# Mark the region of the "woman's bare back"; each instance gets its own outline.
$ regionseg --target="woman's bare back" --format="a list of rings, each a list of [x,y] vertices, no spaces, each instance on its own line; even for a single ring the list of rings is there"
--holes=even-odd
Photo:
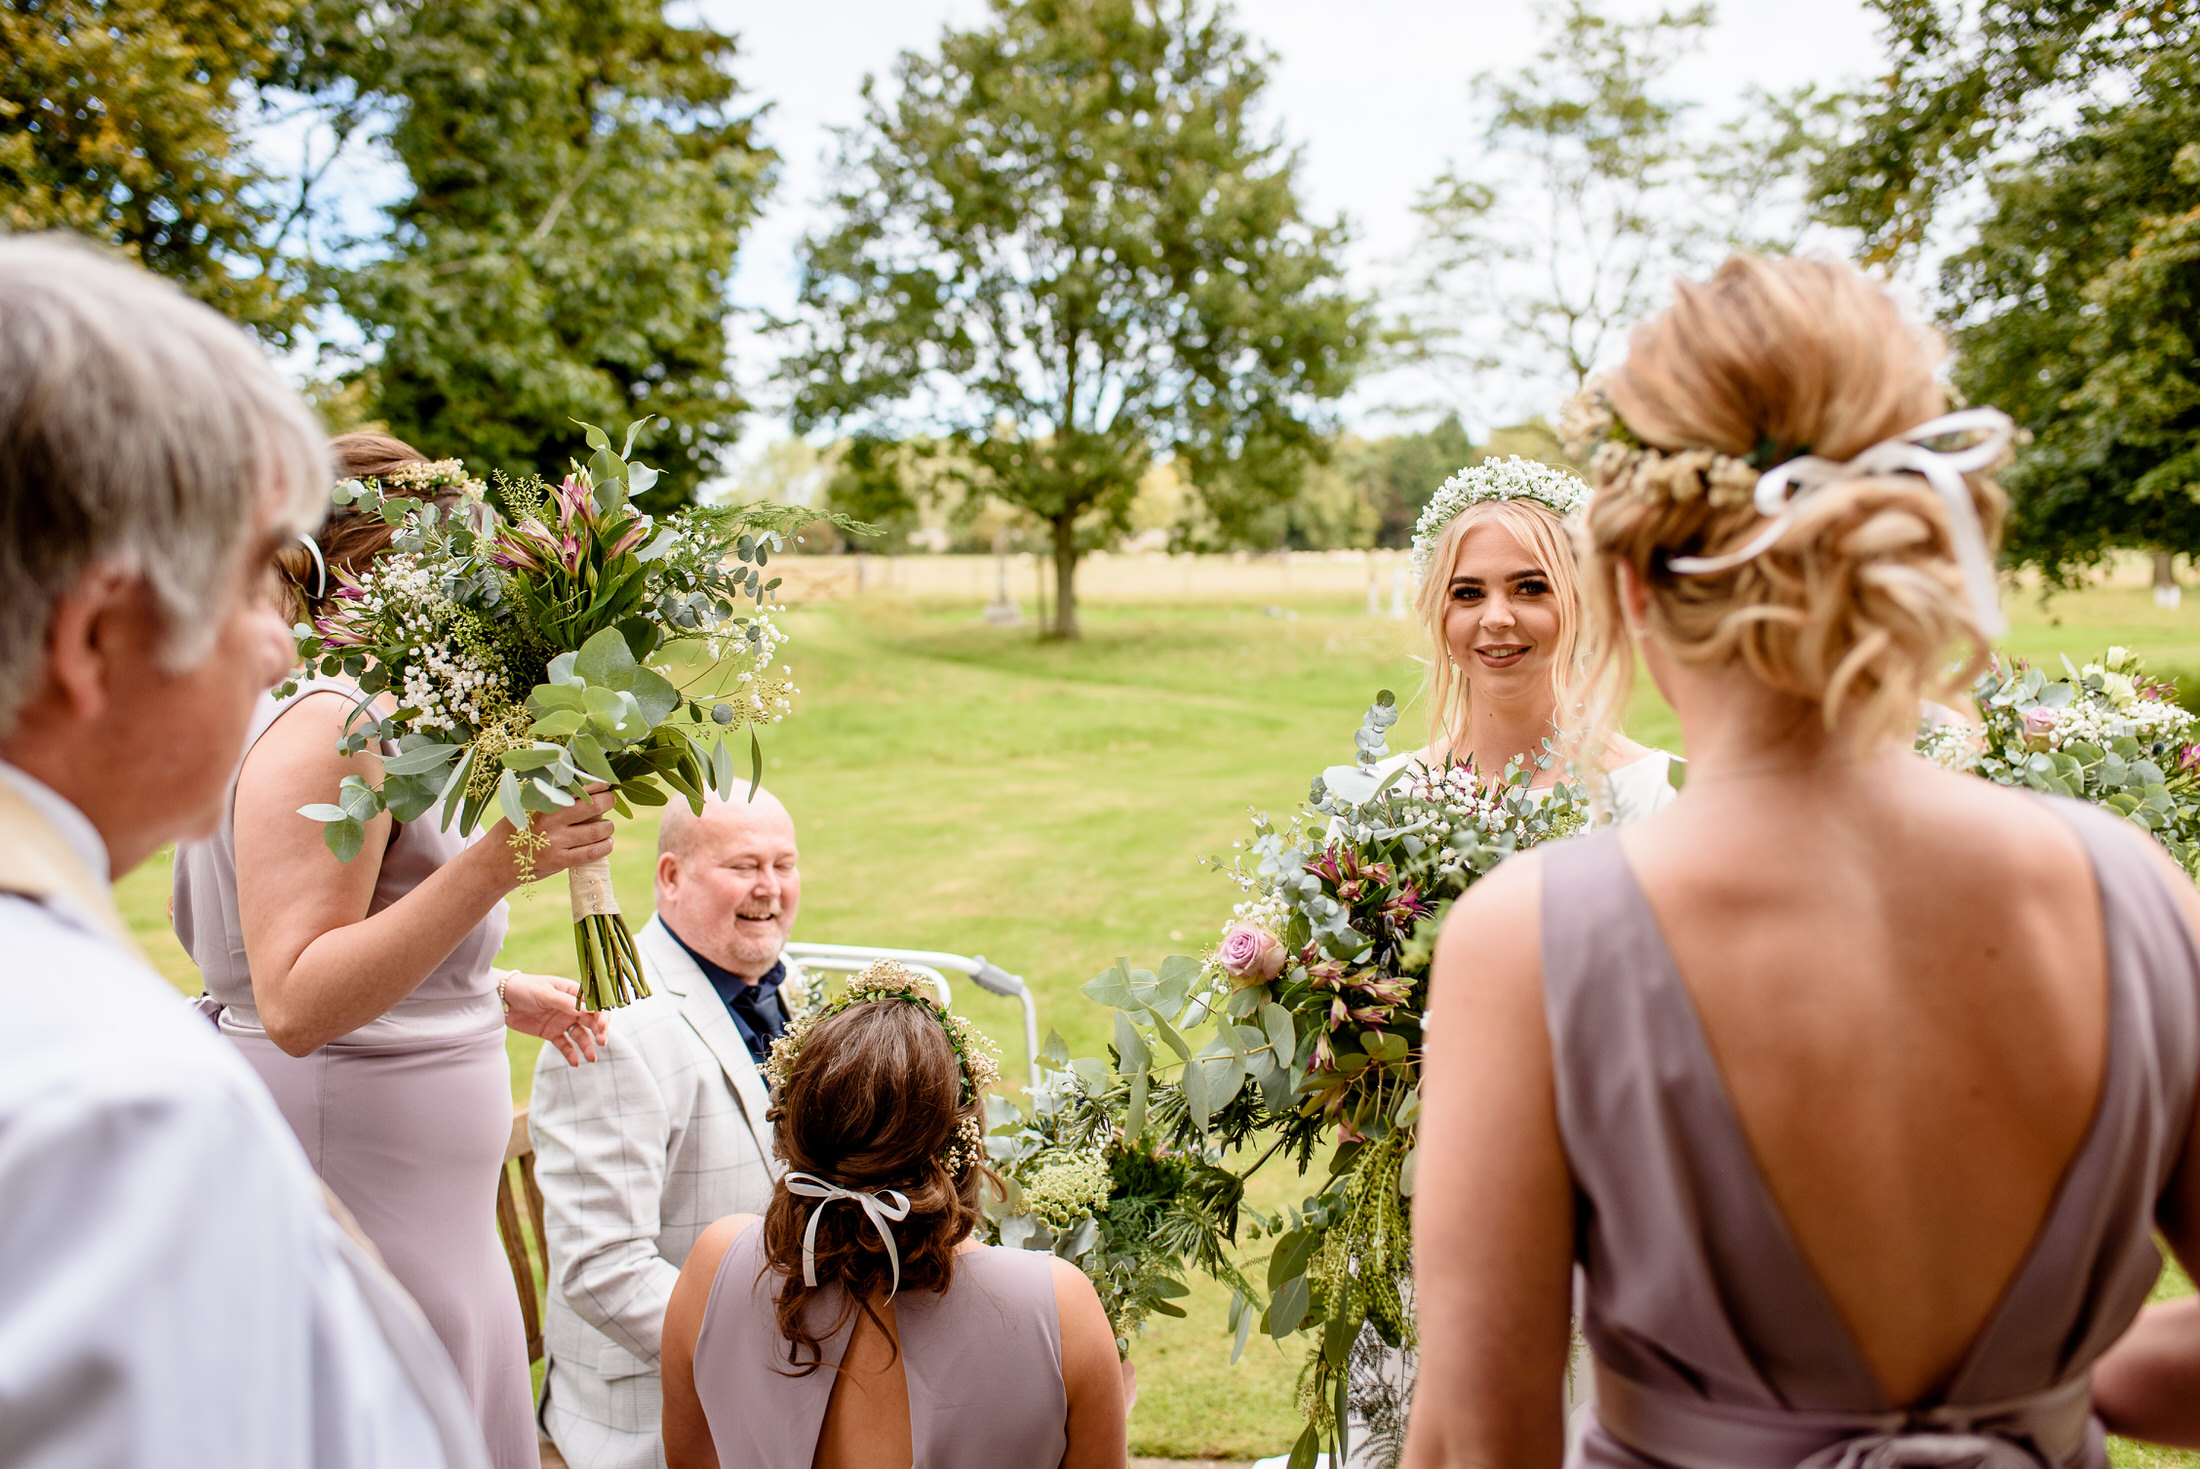
[[[1760,1172],[1790,1232],[1892,1402],[1924,1400],[1954,1371],[2025,1258],[2095,1111],[2106,1061],[2107,975],[2099,895],[2080,840],[2044,805],[1902,755],[1854,767],[1808,787],[1743,778],[1704,787],[1622,841],[1685,984]]]
[[[892,1341],[897,1325],[891,1301],[876,1308],[885,1332],[859,1312],[828,1402],[813,1462],[813,1469],[905,1469],[914,1461],[908,1390],[902,1358]]]

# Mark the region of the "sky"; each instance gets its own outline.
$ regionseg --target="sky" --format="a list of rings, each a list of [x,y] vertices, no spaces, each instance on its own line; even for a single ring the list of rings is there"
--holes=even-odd
[[[1478,74],[1519,70],[1537,49],[1534,0],[1235,0],[1236,22],[1275,53],[1267,105],[1271,122],[1301,151],[1303,197],[1316,217],[1346,216],[1354,231],[1348,266],[1356,287],[1373,291],[1409,261],[1416,236],[1411,206],[1418,192],[1455,159],[1472,163],[1477,127],[1470,86]],[[767,104],[761,131],[782,157],[779,186],[741,248],[732,290],[735,305],[785,315],[793,306],[798,242],[824,218],[817,205],[832,128],[860,117],[859,87],[867,73],[885,77],[901,50],[931,48],[944,25],[970,26],[987,14],[982,0],[692,0],[686,8],[739,39],[736,74],[755,102]],[[1677,68],[1671,90],[1697,103],[1708,122],[1732,116],[1751,85],[1781,92],[1806,82],[1837,87],[1872,74],[1881,58],[1873,16],[1859,0],[1720,0],[1717,24],[1701,50]],[[741,455],[748,458],[788,431],[768,375],[773,353],[746,318],[736,320],[732,336],[741,381],[758,408],[745,423]],[[1346,425],[1382,433],[1401,426],[1396,409],[1460,394],[1460,385],[1396,373],[1364,382],[1342,406]],[[338,184],[348,224],[371,229],[372,207],[403,188],[395,163],[362,156]],[[1637,19],[1658,8],[1641,0],[1609,0],[1607,14]],[[296,153],[293,140],[270,140],[273,154]],[[1473,404],[1461,403],[1470,426],[1480,427]]]
[[[1535,11],[1529,0],[1237,0],[1236,21],[1275,53],[1268,103],[1271,119],[1302,152],[1301,187],[1315,216],[1346,215],[1353,227],[1351,274],[1362,289],[1372,289],[1409,257],[1416,237],[1411,205],[1419,191],[1454,159],[1471,159],[1477,131],[1470,87],[1476,75],[1525,66],[1536,49]],[[783,314],[793,306],[798,242],[824,218],[817,206],[832,128],[860,117],[859,85],[867,73],[885,77],[902,49],[930,49],[944,25],[970,26],[985,17],[984,0],[700,0],[697,11],[740,39],[737,74],[758,100],[770,102],[761,131],[782,156],[780,186],[742,248],[734,286],[735,303]],[[1810,81],[1831,86],[1870,75],[1881,58],[1873,16],[1859,0],[1724,0],[1706,46],[1675,71],[1673,91],[1698,103],[1712,121],[1732,115],[1751,84],[1779,92]],[[1426,402],[1447,388],[1395,375],[1367,383],[1343,406],[1346,422],[1379,432],[1397,427],[1393,406]],[[744,434],[744,453],[787,432],[764,374],[771,359],[752,334],[736,329],[743,379],[760,407]],[[1657,8],[1634,0],[1614,0],[1607,13],[1635,19]]]

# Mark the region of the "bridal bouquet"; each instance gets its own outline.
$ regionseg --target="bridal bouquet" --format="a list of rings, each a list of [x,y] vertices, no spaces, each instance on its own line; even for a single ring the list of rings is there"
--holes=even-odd
[[[764,573],[781,535],[817,512],[775,505],[683,509],[656,523],[631,501],[656,482],[656,472],[630,458],[643,419],[617,448],[600,428],[582,425],[593,455],[559,481],[498,479],[505,516],[476,501],[455,514],[401,493],[409,482],[345,481],[335,497],[398,528],[392,547],[355,580],[338,571],[335,604],[301,639],[301,654],[326,674],[351,677],[367,694],[389,693],[398,707],[384,717],[362,710],[345,729],[345,754],[393,741],[380,786],[347,776],[335,802],[305,806],[301,814],[325,823],[328,848],[346,862],[362,849],[365,823],[386,811],[413,822],[440,808],[442,826],[470,834],[495,813],[510,821],[523,867],[542,840],[530,835],[530,815],[569,805],[594,783],[611,787],[619,814],[681,794],[700,812],[706,789],[730,797],[742,762],[727,736],[746,730],[750,787],[762,778],[757,726],[782,719],[796,690],[775,656],[785,640],[766,605],[779,582]],[[611,886],[607,861],[569,872],[583,1008],[613,1008],[649,991]]]
[[[1585,790],[1569,782],[1533,792],[1534,771],[1518,760],[1492,785],[1467,766],[1432,770],[1410,762],[1360,802],[1343,799],[1317,779],[1305,807],[1282,826],[1256,814],[1250,848],[1225,868],[1244,896],[1205,957],[1172,956],[1150,972],[1121,961],[1083,986],[1085,995],[1115,1010],[1113,1065],[1090,1059],[1071,1063],[1082,1101],[1109,1109],[1125,1146],[1181,1162],[1191,1203],[1170,1238],[1194,1262],[1234,1288],[1230,1322],[1240,1352],[1255,1322],[1278,1341],[1299,1332],[1315,1335],[1299,1393],[1307,1423],[1291,1462],[1309,1464],[1325,1442],[1342,1456],[1349,1361],[1365,1327],[1392,1349],[1412,1346],[1410,1215],[1424,1007],[1435,940],[1445,910],[1470,885],[1516,851],[1580,830],[1589,817]],[[1308,1174],[1318,1147],[1334,1143],[1321,1185],[1300,1205],[1271,1220],[1241,1208],[1245,1178],[1280,1154]],[[1251,1236],[1274,1235],[1263,1292],[1242,1277],[1228,1258],[1244,1212]],[[1381,759],[1398,708],[1387,690],[1368,711],[1355,742],[1363,769]],[[1257,1148],[1250,1166],[1228,1166]]]
[[[1969,770],[1995,782],[2074,797],[2106,807],[2153,834],[2187,871],[2200,875],[2200,743],[2194,743],[2196,716],[2175,702],[2175,685],[2147,678],[2142,662],[2126,649],[2111,646],[2098,662],[2076,667],[2063,659],[2067,677],[2052,680],[2039,667],[1994,659],[1971,691],[1981,722],[1930,724],[1919,731],[1918,751],[1953,769]]]

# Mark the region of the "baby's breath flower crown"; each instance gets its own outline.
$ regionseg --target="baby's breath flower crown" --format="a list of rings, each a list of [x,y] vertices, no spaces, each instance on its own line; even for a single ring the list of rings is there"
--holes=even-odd
[[[822,1020],[868,1000],[898,999],[928,1011],[940,1025],[956,1055],[962,1083],[958,1104],[964,1108],[981,1105],[986,1090],[999,1081],[998,1048],[964,1017],[952,1013],[938,1002],[929,980],[893,960],[877,960],[850,979],[844,995],[820,1002],[792,1020],[771,1047],[764,1074],[775,1093],[785,1088],[808,1036]],[[943,1153],[943,1162],[952,1177],[984,1157],[983,1127],[974,1115],[961,1121]]]
[[[1514,455],[1469,466],[1443,482],[1417,520],[1412,542],[1412,567],[1417,578],[1425,575],[1437,541],[1448,524],[1472,505],[1502,500],[1531,500],[1546,507],[1563,519],[1571,516],[1587,498],[1582,480],[1565,470]]]
[[[408,498],[427,501],[447,491],[469,501],[481,502],[487,493],[484,482],[468,473],[462,460],[451,458],[442,460],[407,463],[391,467],[381,475],[372,477],[387,498]],[[337,496],[340,505],[357,497]]]
[[[1685,505],[1702,498],[1715,510],[1739,509],[1750,504],[1761,474],[1786,457],[1777,445],[1766,442],[1745,459],[1701,448],[1665,451],[1642,444],[1619,418],[1601,381],[1593,378],[1562,410],[1558,428],[1567,455],[1586,462],[1589,485],[1598,490],[1611,489],[1657,502]]]

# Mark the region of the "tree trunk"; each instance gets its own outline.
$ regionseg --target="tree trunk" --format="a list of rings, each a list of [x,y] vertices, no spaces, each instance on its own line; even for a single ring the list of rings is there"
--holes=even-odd
[[[1074,514],[1065,514],[1052,520],[1055,579],[1054,623],[1050,636],[1059,640],[1074,640],[1080,637],[1076,616],[1074,577],[1077,558]]]
[[[2157,549],[2153,554],[2153,568],[2152,585],[2156,604],[2165,608],[2177,608],[2181,603],[2181,590],[2174,575],[2174,553]]]

